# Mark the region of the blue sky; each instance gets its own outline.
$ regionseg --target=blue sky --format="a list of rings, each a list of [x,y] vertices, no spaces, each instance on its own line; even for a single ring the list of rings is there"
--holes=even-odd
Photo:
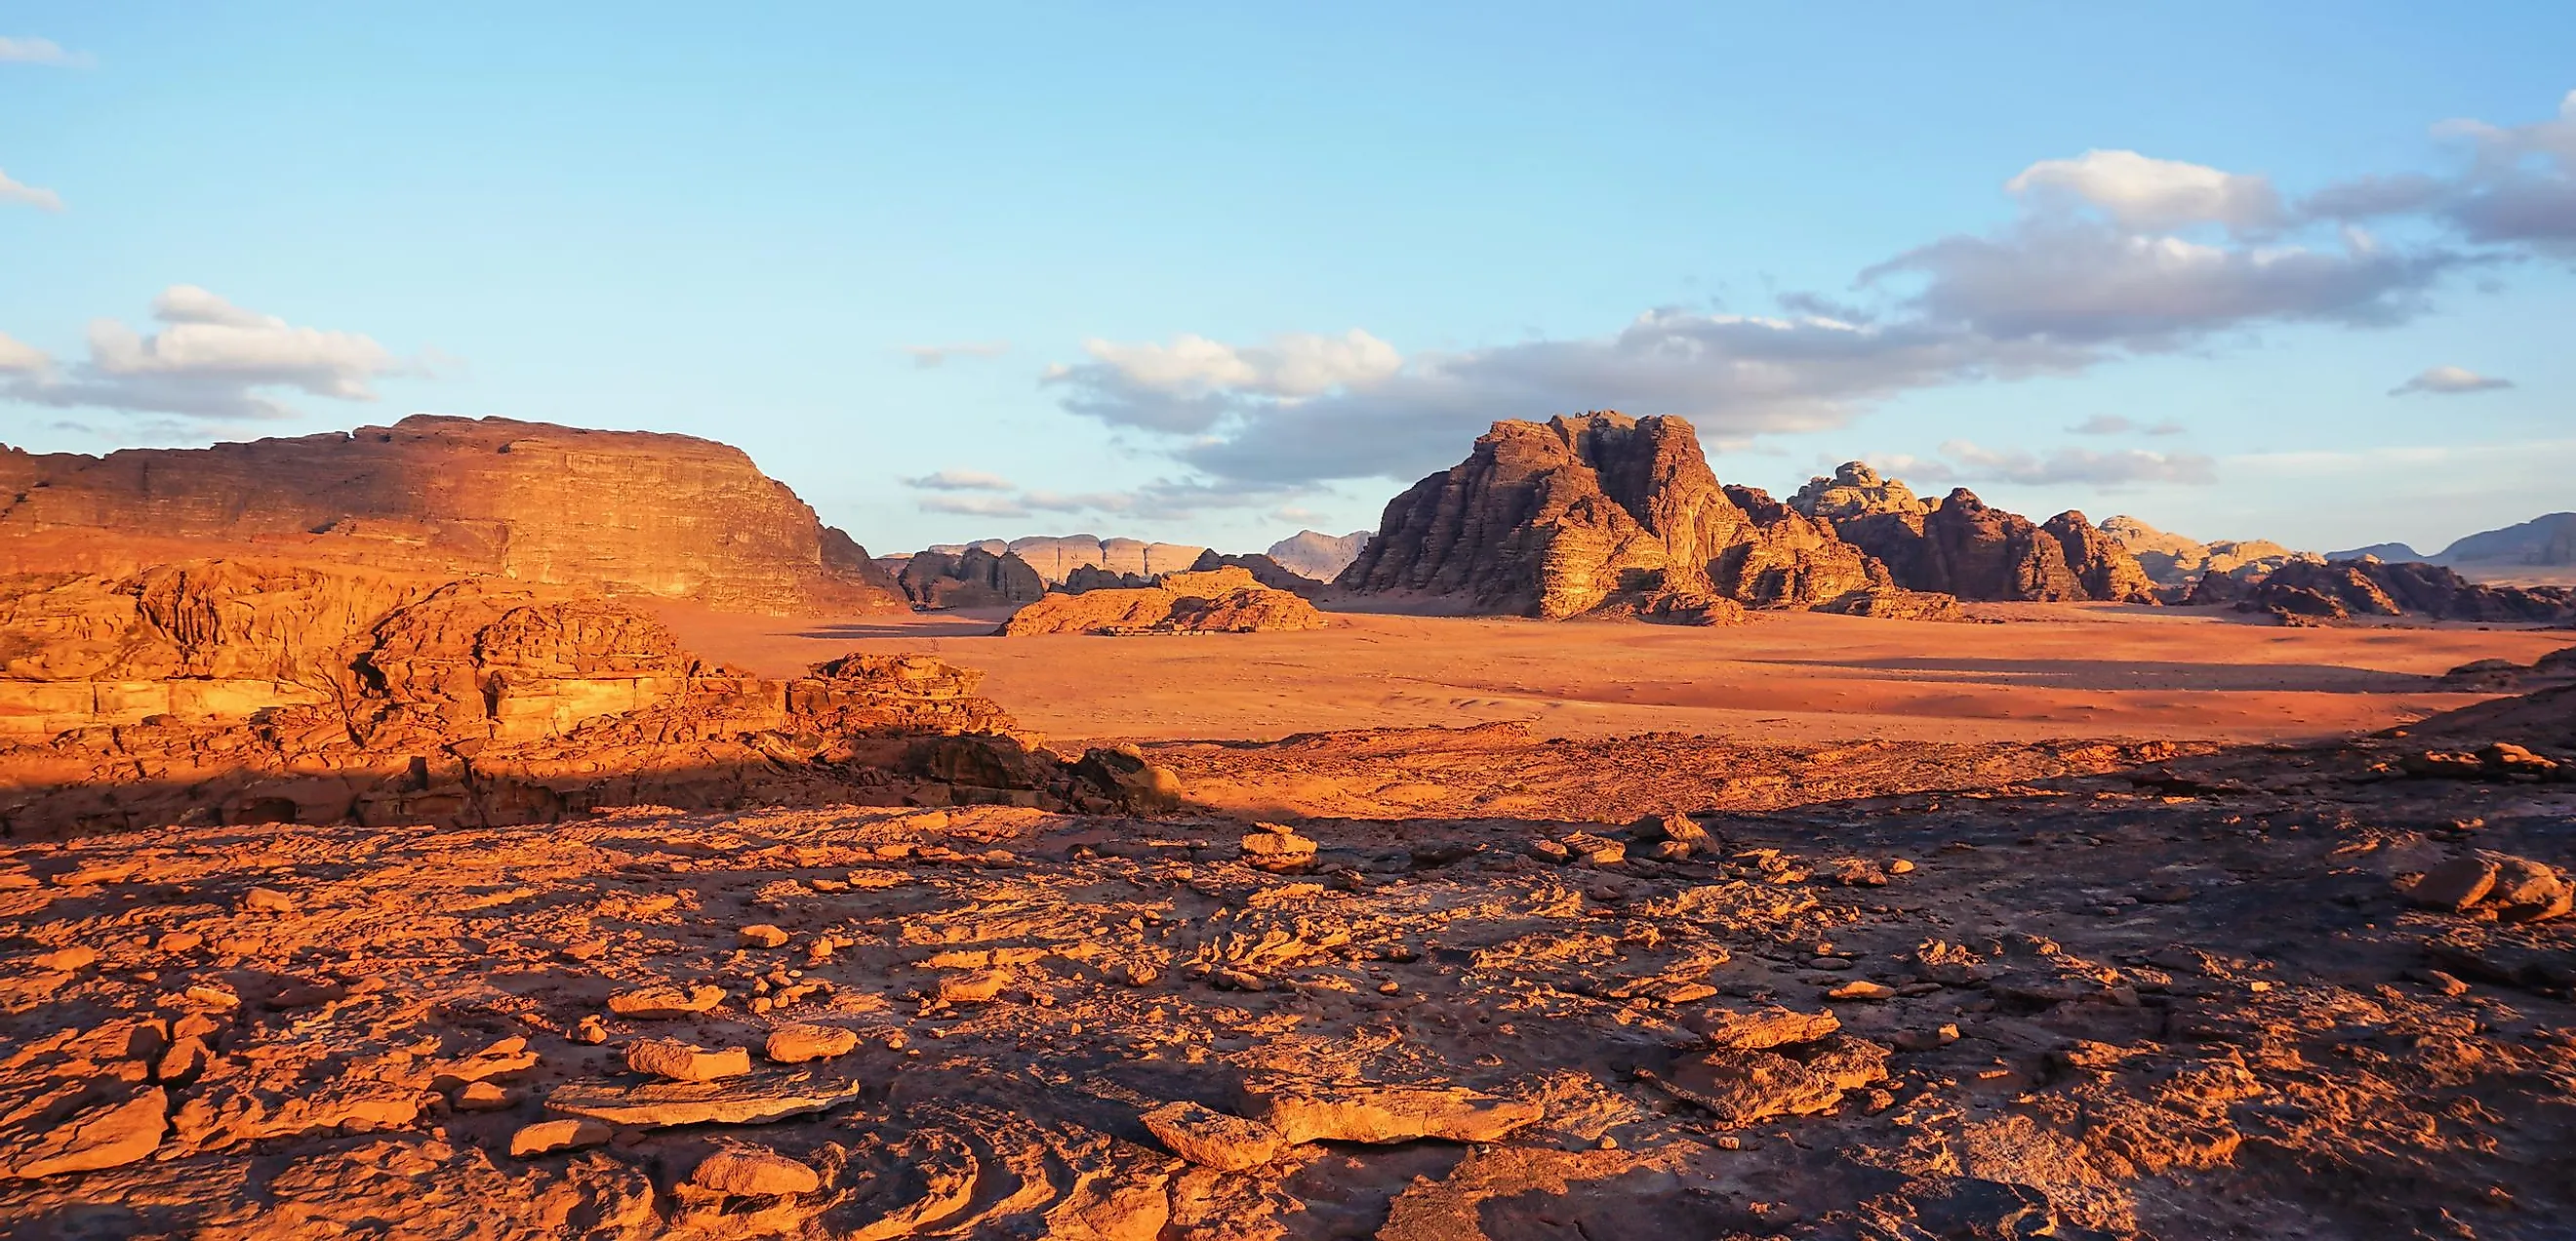
[[[2397,538],[2425,546],[2576,503],[2576,6],[2554,5],[1809,6],[1813,12],[1656,5],[932,6],[438,5],[0,4],[0,441],[90,452],[343,428],[428,411],[696,433],[736,443],[873,549],[1078,529],[1256,548],[1299,527],[1364,529],[1403,482],[1460,458],[1485,422],[1602,407],[1693,417],[1723,478],[1785,491],[1838,459],[1869,457],[1932,493],[1960,483],[2022,512],[2127,512],[2198,537],[2269,537],[2320,550]]]

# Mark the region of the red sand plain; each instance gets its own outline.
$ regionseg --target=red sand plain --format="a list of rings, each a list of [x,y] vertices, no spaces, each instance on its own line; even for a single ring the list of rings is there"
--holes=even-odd
[[[1801,613],[1763,613],[1744,626],[1708,629],[1640,624],[1336,613],[1337,626],[1321,632],[1247,635],[999,638],[988,635],[1005,612],[933,613],[833,622],[720,614],[671,604],[662,613],[692,650],[762,674],[785,675],[846,651],[922,651],[989,673],[984,689],[1033,729],[1058,741],[1268,739],[1308,731],[1525,720],[1549,735],[1594,736],[1659,731],[1811,741],[1865,738],[1990,741],[2086,736],[2245,741],[2287,740],[2383,729],[2489,696],[2445,691],[2428,679],[2472,659],[2525,661],[2576,643],[2576,632],[2466,626],[2281,628],[2225,612],[2102,605],[1975,605],[1994,625],[1905,622]]]

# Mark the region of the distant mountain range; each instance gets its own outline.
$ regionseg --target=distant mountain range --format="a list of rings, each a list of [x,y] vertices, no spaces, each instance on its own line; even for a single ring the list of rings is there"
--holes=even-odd
[[[2405,543],[2385,543],[2329,553],[2328,560],[2357,559],[2368,555],[2389,562],[2417,561],[2450,567],[2479,567],[2498,568],[2510,566],[2553,567],[2576,566],[2576,512],[2557,512],[2504,528],[2477,533],[2460,538],[2438,553],[2426,556]]]

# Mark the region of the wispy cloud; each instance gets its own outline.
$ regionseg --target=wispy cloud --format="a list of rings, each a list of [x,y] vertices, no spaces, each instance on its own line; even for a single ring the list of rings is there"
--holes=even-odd
[[[909,356],[918,368],[927,369],[939,367],[952,358],[960,357],[981,359],[999,357],[1009,352],[1010,346],[1006,341],[900,346],[899,351]]]
[[[2206,485],[2216,481],[2216,462],[2210,456],[2188,453],[2159,453],[2133,449],[2102,451],[2064,447],[2043,453],[2014,449],[1992,449],[1963,439],[1943,442],[1936,457],[1893,455],[1870,458],[1870,464],[1884,473],[1919,483],[1980,483],[2001,482],[2025,485],[2079,484],[2110,487],[2140,484]]]
[[[905,486],[917,489],[948,492],[971,491],[1010,491],[1016,489],[1016,485],[1006,478],[989,472],[961,469],[944,469],[928,475],[902,480]]]
[[[2421,394],[2453,395],[2512,388],[2513,382],[2504,378],[2486,376],[2464,368],[2446,365],[2430,368],[2421,372],[2389,391],[2390,396]]]
[[[269,394],[282,388],[333,400],[372,401],[374,379],[426,370],[428,362],[399,358],[370,337],[358,333],[295,326],[278,317],[248,310],[198,286],[178,285],[167,289],[153,302],[152,315],[161,327],[147,335],[111,318],[92,322],[87,333],[88,358],[65,367],[46,359],[25,366],[26,346],[0,352],[20,360],[0,387],[0,400],[59,408],[98,408],[227,421],[267,420],[292,417],[298,412]]]
[[[2092,436],[2113,436],[2135,434],[2147,436],[2169,436],[2183,433],[2186,429],[2178,422],[2167,420],[2148,425],[2142,425],[2127,417],[2113,414],[2094,414],[2080,423],[2066,428],[2069,433]]]
[[[16,203],[34,207],[40,210],[59,213],[66,208],[57,191],[28,185],[13,179],[4,170],[0,170],[0,203]]]
[[[15,63],[77,68],[92,67],[96,59],[88,54],[68,50],[49,39],[30,36],[0,36],[0,63]]]

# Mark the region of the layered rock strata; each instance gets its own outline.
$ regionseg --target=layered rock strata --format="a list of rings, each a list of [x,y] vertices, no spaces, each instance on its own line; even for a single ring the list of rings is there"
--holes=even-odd
[[[609,805],[726,806],[754,803],[1121,805],[1119,789],[1095,787],[1019,733],[1001,708],[975,693],[980,674],[924,657],[851,655],[785,681],[752,677],[694,659],[655,618],[610,599],[508,587],[485,578],[442,583],[304,566],[225,562],[163,567],[127,578],[23,577],[1,581],[0,835],[45,836],[181,822],[521,823],[550,821]]]
[[[509,420],[415,415],[388,427],[188,449],[129,449],[99,457],[0,450],[0,568],[124,573],[161,561],[245,554],[285,556],[447,576],[492,575],[527,583],[694,600],[720,609],[777,612],[892,609],[901,605],[891,581],[846,534],[826,527],[785,485],[766,477],[740,449],[688,436],[581,429]]]

